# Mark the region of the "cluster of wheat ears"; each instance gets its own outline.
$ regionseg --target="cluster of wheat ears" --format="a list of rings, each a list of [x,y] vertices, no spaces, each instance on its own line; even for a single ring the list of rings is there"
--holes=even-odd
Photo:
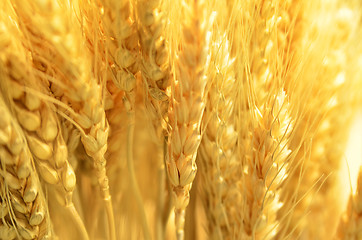
[[[329,239],[362,240],[362,167],[358,176],[356,190],[351,191],[349,200],[342,204],[341,191],[351,186],[341,185],[338,171],[346,162],[345,151],[352,121],[362,103],[362,51],[361,2],[356,0],[68,0],[0,0],[0,239],[158,239],[276,239]]]

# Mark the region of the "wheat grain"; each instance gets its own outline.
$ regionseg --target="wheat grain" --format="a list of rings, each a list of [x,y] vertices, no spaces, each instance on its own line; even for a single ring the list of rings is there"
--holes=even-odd
[[[68,160],[71,165],[74,169],[77,169],[78,161],[75,152],[77,148],[80,143],[80,134],[78,129],[73,126],[70,122],[65,120],[66,119],[61,119],[61,128],[63,137],[65,142],[67,146],[68,156]]]

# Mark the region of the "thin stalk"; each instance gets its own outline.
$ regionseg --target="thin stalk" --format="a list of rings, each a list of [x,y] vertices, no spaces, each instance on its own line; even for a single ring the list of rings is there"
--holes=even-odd
[[[165,175],[164,164],[162,162],[161,167],[160,166],[158,177],[159,175],[158,191],[158,195],[156,219],[156,239],[161,240],[165,239],[164,238],[164,227],[163,223],[162,214],[164,209],[165,203],[165,198],[164,194],[165,186]]]
[[[150,232],[148,226],[146,215],[142,198],[137,181],[135,172],[134,168],[133,153],[134,128],[135,122],[135,112],[128,99],[125,99],[125,103],[127,110],[128,121],[127,132],[127,162],[129,174],[131,182],[132,190],[135,196],[141,218],[144,235],[144,240],[150,240],[151,238]],[[134,95],[128,94],[127,93],[128,97],[134,98]],[[131,103],[133,102],[131,98]]]
[[[111,197],[109,189],[108,180],[108,179],[105,172],[105,167],[100,167],[103,169],[97,169],[97,174],[98,182],[101,186],[101,192],[104,204],[106,209],[106,213],[108,222],[108,228],[109,234],[108,238],[111,240],[116,240],[116,236],[115,225],[113,209]],[[106,161],[103,155],[99,155],[94,157],[94,159],[100,158],[102,158],[95,161],[98,163],[105,163]]]
[[[165,178],[166,182],[168,195],[165,201],[166,202],[163,209],[162,222],[162,226],[165,228],[167,224],[171,210],[172,205],[171,196],[170,197],[171,193],[172,190],[169,182],[168,177]],[[166,162],[167,146],[168,138],[166,135],[164,138],[164,150],[163,148],[164,156],[164,166],[166,166]],[[164,171],[165,176],[167,176],[167,170],[168,169],[164,168],[165,173]],[[165,229],[164,230],[165,232]]]
[[[71,217],[73,218],[74,222],[79,230],[80,234],[80,240],[89,240],[89,237],[86,229],[84,224],[73,203],[68,203],[66,207],[67,211],[69,212]]]
[[[168,182],[168,178],[166,177],[167,173],[167,170],[165,169],[167,149],[167,136],[164,136],[163,149],[163,161],[159,170],[159,195],[158,193],[159,198],[157,208],[156,220],[157,226],[157,234],[156,239],[161,240],[165,239],[165,229],[167,225],[168,220],[171,209],[171,203],[170,198],[168,195],[166,198],[164,192],[167,184],[167,189],[169,193],[171,191],[170,186]]]
[[[197,237],[197,230],[196,225],[197,227],[196,216],[197,216],[196,213],[197,208],[196,207],[196,200],[197,193],[196,195],[197,185],[197,181],[196,178],[193,184],[194,185],[192,189],[190,195],[193,197],[190,197],[190,202],[188,208],[187,207],[185,218],[186,216],[185,223],[185,239],[196,239]]]
[[[110,195],[108,198],[104,198],[104,199],[106,210],[108,220],[109,234],[109,239],[112,240],[116,240],[115,225],[113,210],[112,201]]]
[[[184,240],[184,228],[185,214],[185,210],[181,209],[175,209],[175,218],[176,232],[176,236],[177,240]]]

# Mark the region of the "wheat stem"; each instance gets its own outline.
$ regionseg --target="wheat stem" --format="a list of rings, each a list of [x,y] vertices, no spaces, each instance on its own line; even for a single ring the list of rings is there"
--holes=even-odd
[[[127,112],[128,117],[127,132],[127,164],[130,178],[133,192],[135,196],[139,211],[139,214],[141,218],[143,231],[145,239],[150,240],[151,236],[149,230],[146,216],[144,208],[144,204],[142,198],[141,193],[139,189],[135,172],[133,154],[134,131],[135,121],[135,113],[133,109],[129,109]]]
[[[158,171],[158,189],[157,193],[158,197],[156,208],[157,213],[155,217],[156,227],[156,239],[159,240],[165,239],[164,238],[165,231],[162,219],[162,213],[164,212],[165,200],[165,193],[164,195],[165,187],[165,171],[164,164],[162,164]]]
[[[66,206],[66,210],[67,210],[77,226],[78,230],[79,228],[81,238],[79,239],[85,240],[89,240],[88,232],[87,231],[85,227],[84,223],[75,207],[73,203],[71,203]]]

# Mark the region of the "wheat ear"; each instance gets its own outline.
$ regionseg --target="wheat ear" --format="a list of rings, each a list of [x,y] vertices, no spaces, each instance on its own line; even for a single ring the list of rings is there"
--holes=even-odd
[[[84,145],[88,155],[93,158],[98,180],[106,208],[108,218],[109,232],[109,237],[115,240],[115,234],[113,210],[109,189],[108,178],[106,174],[106,160],[104,157],[107,147],[108,125],[105,115],[103,104],[103,86],[97,71],[91,72],[92,66],[88,60],[87,51],[83,51],[83,47],[82,36],[80,32],[80,26],[73,23],[75,16],[72,14],[70,6],[52,1],[37,1],[30,3],[23,3],[18,2],[17,6],[22,6],[21,8],[17,8],[18,14],[24,21],[29,20],[32,15],[36,12],[37,18],[31,18],[32,28],[26,32],[33,42],[32,49],[40,48],[37,43],[41,38],[48,51],[42,51],[43,64],[48,68],[47,72],[53,75],[48,76],[48,80],[53,81],[52,88],[56,96],[60,98],[63,104],[59,104],[62,115],[76,123],[81,132],[81,140]],[[94,65],[95,69],[98,63],[97,61]],[[94,46],[95,52],[99,50]],[[59,95],[59,89],[63,94]],[[59,20],[63,24],[58,24]],[[58,40],[63,38],[63,42]]]
[[[35,77],[27,66],[28,61],[25,58],[25,50],[15,41],[13,41],[12,47],[8,48],[9,52],[6,52],[6,62],[9,72],[6,81],[2,82],[10,86],[19,85],[32,88],[33,92],[24,92],[10,93],[9,96],[11,104],[20,124],[23,128],[31,151],[34,157],[36,165],[43,180],[49,184],[54,188],[56,196],[62,206],[65,206],[70,215],[75,221],[83,239],[88,239],[86,231],[83,223],[75,209],[72,200],[72,195],[76,183],[75,174],[72,167],[69,163],[67,157],[67,148],[62,137],[61,128],[53,105],[37,97],[34,93],[48,93],[47,81],[43,79],[38,82]],[[15,34],[16,30],[14,28],[9,31]],[[18,38],[20,39],[20,33],[17,34]]]
[[[0,175],[1,199],[2,212],[1,210],[0,239],[12,239],[16,238],[29,239],[34,239],[44,237],[48,237],[52,235],[52,229],[48,211],[47,203],[41,187],[39,179],[34,165],[32,156],[29,149],[22,131],[16,120],[11,114],[6,105],[1,94],[0,101],[0,113],[1,115],[0,128],[1,141],[0,146],[1,171]],[[40,230],[42,224],[46,224],[48,229],[44,234]],[[0,68],[0,73],[4,70]]]
[[[206,14],[207,8],[202,1],[192,1],[188,2],[182,1],[182,7],[185,12],[185,18],[182,22],[182,36],[179,43],[181,50],[175,64],[175,75],[172,84],[172,90],[169,111],[168,115],[171,129],[169,134],[168,145],[168,152],[166,162],[166,166],[175,201],[175,219],[177,239],[183,239],[184,235],[184,224],[185,210],[189,202],[189,192],[196,174],[196,155],[201,139],[200,125],[205,105],[205,92],[206,78],[204,74],[207,62],[208,46],[207,36],[208,17]]]
[[[340,169],[343,162],[347,141],[350,131],[351,123],[354,118],[355,108],[352,103],[353,100],[350,94],[352,92],[353,74],[349,68],[350,62],[356,62],[357,59],[349,54],[350,48],[354,49],[351,39],[354,37],[358,27],[356,23],[360,18],[360,14],[356,7],[350,1],[343,4],[326,1],[322,6],[327,9],[328,13],[325,18],[334,19],[329,23],[332,26],[339,26],[334,31],[330,32],[328,38],[331,42],[329,49],[325,56],[324,61],[327,59],[327,63],[324,62],[325,69],[321,70],[321,75],[328,76],[330,81],[325,86],[326,92],[330,90],[330,96],[326,110],[316,133],[313,138],[314,141],[311,152],[311,164],[318,165],[318,175],[328,176],[313,200],[310,206],[311,213],[307,215],[307,222],[316,221],[325,223],[332,228],[336,229],[338,222],[338,217],[343,211],[341,205],[340,198],[336,198],[341,191],[339,183],[340,179],[337,173]],[[326,229],[322,229],[313,224],[308,224],[307,230],[311,238],[322,239],[332,239],[334,234]]]
[[[209,79],[212,83],[209,93],[203,118],[203,124],[206,128],[202,139],[198,153],[198,165],[200,165],[200,175],[203,181],[201,185],[204,192],[203,201],[205,205],[209,226],[208,228],[211,239],[227,239],[231,237],[235,231],[233,227],[235,208],[235,199],[240,199],[236,184],[233,180],[237,178],[233,175],[240,175],[239,163],[237,160],[236,150],[237,144],[237,133],[235,127],[234,121],[236,93],[235,89],[236,85],[234,67],[234,59],[230,58],[230,47],[226,35],[221,30],[214,28],[213,42],[211,50],[211,63],[208,70]],[[218,16],[219,19],[224,16]]]
[[[288,36],[291,46],[288,53],[289,57],[288,62],[289,70],[286,75],[287,82],[286,89],[290,96],[291,101],[293,118],[298,120],[295,126],[295,132],[292,137],[290,147],[296,155],[288,178],[282,189],[282,197],[284,204],[280,210],[279,217],[282,223],[277,238],[283,238],[287,236],[307,236],[318,239],[328,239],[332,237],[332,232],[307,223],[311,221],[328,222],[332,227],[336,226],[336,218],[341,210],[338,201],[335,197],[337,174],[344,150],[344,144],[348,131],[344,128],[350,125],[351,110],[348,106],[350,101],[348,95],[351,81],[347,78],[348,74],[346,70],[346,45],[351,37],[352,21],[348,20],[354,17],[352,11],[344,7],[340,9],[335,2],[323,2],[316,3],[317,8],[308,2],[298,3],[302,7],[289,6],[290,16],[300,15],[292,26],[291,32]],[[328,24],[341,26],[335,31],[326,31]],[[315,35],[315,31],[319,32],[318,38]],[[315,23],[309,23],[310,19]],[[337,211],[336,215],[331,213]]]
[[[280,60],[279,44],[277,36],[277,21],[280,7],[272,1],[251,1],[247,2],[235,1],[231,6],[230,28],[235,30],[229,36],[233,44],[230,52],[236,59],[235,67],[237,87],[235,105],[237,116],[235,120],[235,127],[238,134],[238,157],[240,173],[232,175],[231,182],[238,186],[236,192],[232,210],[237,217],[231,218],[229,228],[231,232],[226,235],[226,239],[238,238],[243,239],[257,239],[270,238],[274,230],[277,226],[276,217],[278,201],[278,190],[284,178],[284,171],[289,161],[288,138],[291,127],[289,113],[288,102],[285,92],[279,89],[285,84],[282,77],[284,67]]]

